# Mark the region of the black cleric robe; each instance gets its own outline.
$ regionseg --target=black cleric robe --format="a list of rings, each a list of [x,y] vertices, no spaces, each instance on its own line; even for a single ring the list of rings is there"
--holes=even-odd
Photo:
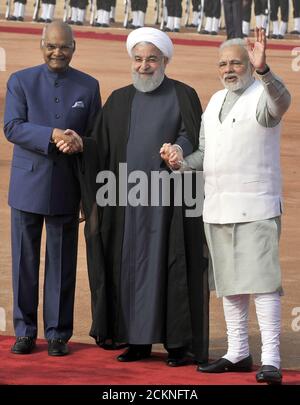
[[[131,85],[115,91],[108,99],[96,121],[92,139],[85,139],[80,178],[81,183],[83,208],[86,216],[85,237],[86,235],[89,278],[92,297],[92,324],[90,335],[99,341],[129,342],[135,344],[164,343],[167,348],[189,346],[198,361],[206,361],[208,356],[208,308],[207,261],[203,256],[204,233],[202,217],[185,217],[185,206],[153,207],[126,207],[118,204],[119,163],[127,163],[129,171],[139,169],[149,174],[152,170],[167,170],[159,156],[159,148],[165,142],[177,142],[183,127],[187,139],[193,150],[197,149],[202,109],[196,92],[190,87],[180,82],[165,78],[160,88],[145,96]],[[108,170],[114,173],[117,179],[117,204],[98,208],[95,203],[97,187],[95,181],[96,173],[102,170]],[[164,110],[167,115],[157,128],[149,119],[149,112],[142,113],[141,106],[152,106],[147,97],[166,96],[166,105],[172,94],[174,101],[173,108]],[[171,131],[161,130],[159,135],[153,135],[153,140],[143,139],[148,126],[156,130],[170,127]],[[160,109],[165,108],[163,103],[156,114],[152,110],[152,121],[161,120]],[[142,124],[144,131],[138,131]],[[134,129],[136,122],[138,130]]]

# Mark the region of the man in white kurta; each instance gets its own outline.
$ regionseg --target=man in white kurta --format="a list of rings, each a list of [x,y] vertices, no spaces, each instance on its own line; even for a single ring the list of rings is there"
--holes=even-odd
[[[253,46],[249,42],[247,48],[243,40],[237,39],[226,41],[220,47],[219,72],[220,78],[225,88],[213,95],[203,115],[199,150],[183,160],[180,149],[167,144],[163,145],[161,155],[173,169],[203,169],[205,181],[205,196],[203,217],[206,235],[212,261],[212,280],[218,297],[222,297],[228,337],[228,351],[222,358],[210,364],[198,366],[198,371],[213,373],[232,371],[252,371],[252,358],[249,351],[248,336],[248,310],[250,294],[254,294],[255,306],[262,339],[262,366],[256,376],[257,381],[277,384],[281,383],[279,339],[281,318],[280,312],[281,278],[278,251],[280,229],[281,199],[280,150],[280,134],[281,118],[290,105],[290,94],[281,81],[270,70],[266,62],[266,40],[264,30],[256,30],[256,41]],[[257,81],[252,76],[255,69],[257,76]]]

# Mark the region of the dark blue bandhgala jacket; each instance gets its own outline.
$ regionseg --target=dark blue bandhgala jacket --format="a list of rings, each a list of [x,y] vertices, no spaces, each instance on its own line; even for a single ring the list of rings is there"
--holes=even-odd
[[[63,215],[76,213],[80,198],[80,191],[75,168],[75,157],[61,153],[50,141],[53,128],[68,129],[74,129],[80,136],[86,135],[87,128],[91,126],[101,104],[98,81],[90,76],[70,67],[63,73],[56,73],[49,71],[47,64],[37,66],[13,73],[8,81],[4,122],[4,133],[8,140],[14,144],[9,194],[9,206],[24,211],[46,215]]]

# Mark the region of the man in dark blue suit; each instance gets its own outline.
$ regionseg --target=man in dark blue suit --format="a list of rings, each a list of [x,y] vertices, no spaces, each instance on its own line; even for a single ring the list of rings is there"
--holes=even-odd
[[[8,82],[4,123],[4,131],[8,140],[14,144],[9,194],[9,204],[11,208],[13,284],[14,302],[13,315],[16,341],[11,350],[17,354],[28,354],[34,348],[37,335],[38,284],[39,274],[41,235],[44,222],[47,232],[44,287],[44,303],[43,307],[45,336],[48,341],[48,354],[54,356],[60,356],[68,353],[67,342],[72,334],[79,215],[80,189],[76,173],[76,155],[81,151],[82,143],[81,136],[88,136],[88,130],[101,106],[101,102],[98,81],[90,76],[68,66],[76,49],[71,28],[62,22],[55,22],[44,28],[41,49],[46,63],[12,74]],[[69,144],[68,153],[61,153],[56,146],[62,139]]]

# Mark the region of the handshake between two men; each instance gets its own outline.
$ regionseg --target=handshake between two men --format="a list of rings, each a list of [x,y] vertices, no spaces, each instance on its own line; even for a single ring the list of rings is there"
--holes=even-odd
[[[52,140],[60,151],[67,154],[71,154],[78,153],[83,151],[83,143],[82,139],[75,131],[70,129],[64,130],[54,128],[52,135]],[[160,149],[160,153],[161,157],[169,167],[173,170],[179,170],[183,162],[183,153],[181,148],[179,145],[168,143],[164,143]]]
[[[168,143],[164,143],[161,148],[160,151],[160,155],[161,157],[165,162],[171,170],[179,170],[181,167],[183,163],[183,153],[182,149],[179,145]]]
[[[78,153],[83,151],[83,143],[82,139],[75,131],[70,129],[65,130],[57,129],[59,128],[54,128],[51,139],[52,141],[60,151],[66,154],[73,154]]]

